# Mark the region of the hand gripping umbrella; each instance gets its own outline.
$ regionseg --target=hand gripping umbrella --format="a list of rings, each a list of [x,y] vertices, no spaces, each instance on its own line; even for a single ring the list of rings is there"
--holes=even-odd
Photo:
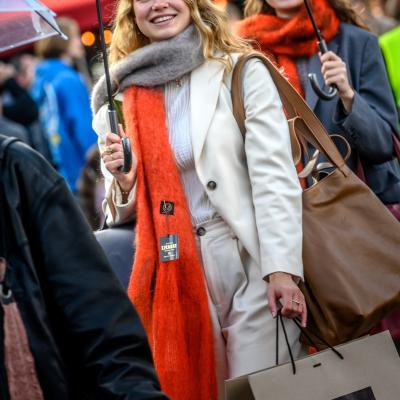
[[[323,91],[320,86],[317,79],[316,74],[312,73],[309,73],[308,76],[310,80],[312,87],[314,91],[321,99],[326,100],[331,100],[335,97],[337,93],[337,89],[334,85],[330,86],[328,92]],[[308,0],[304,0],[305,5],[307,10],[307,12],[311,21],[318,40],[318,46],[321,53],[324,54],[328,52],[328,48],[326,43],[317,25],[315,20]]]
[[[102,50],[105,74],[107,90],[108,104],[108,113],[110,128],[111,132],[116,134],[120,136],[123,149],[124,163],[120,169],[122,173],[127,173],[131,170],[132,162],[132,157],[130,141],[127,137],[122,137],[119,131],[117,114],[114,106],[112,97],[110,76],[108,62],[105,39],[104,36],[104,28],[100,0],[96,0],[97,15],[99,24],[99,33],[101,46]]]

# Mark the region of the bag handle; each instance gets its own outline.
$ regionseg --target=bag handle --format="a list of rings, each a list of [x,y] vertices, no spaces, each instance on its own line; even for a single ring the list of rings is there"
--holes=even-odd
[[[0,160],[3,159],[5,152],[8,147],[8,146],[17,141],[21,141],[18,138],[14,137],[7,137],[1,142],[0,149]]]
[[[281,310],[278,310],[276,321],[276,366],[280,365],[279,364],[279,322],[281,324],[290,358],[290,360],[292,367],[293,375],[297,374],[296,373],[296,366],[293,355],[288,338],[287,333],[281,312]],[[301,326],[301,321],[297,317],[292,320],[309,342],[311,346],[315,347],[319,351],[318,347],[315,343],[311,338],[306,329]],[[343,355],[337,350],[316,333],[307,328],[309,332],[323,343],[341,359],[344,359]]]
[[[342,172],[346,177],[350,172],[343,158],[321,123],[303,99],[294,88],[282,75],[274,64],[265,56],[258,52],[254,52],[249,54],[241,56],[238,60],[233,70],[232,75],[231,93],[233,113],[244,138],[245,136],[245,110],[242,96],[241,73],[244,66],[247,61],[254,58],[259,59],[268,69],[281,97],[281,100],[288,115],[288,120],[298,119],[299,131],[303,137],[330,160],[332,164]]]
[[[2,221],[0,225],[0,244],[3,250],[3,254],[0,254],[0,257],[7,257],[6,253],[7,247],[6,241],[5,224],[4,207],[0,205],[0,216]],[[7,148],[13,143],[20,140],[14,137],[10,137],[0,136],[0,161],[2,161],[6,152]],[[6,198],[5,195],[5,191],[3,183],[4,181],[0,180],[0,197],[4,202]],[[4,167],[0,164],[1,166],[0,171],[4,171]],[[0,178],[1,179],[1,175]]]

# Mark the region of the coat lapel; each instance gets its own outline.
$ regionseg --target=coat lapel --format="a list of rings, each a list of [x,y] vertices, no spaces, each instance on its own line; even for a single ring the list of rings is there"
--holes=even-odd
[[[191,136],[192,134],[192,143],[195,161],[197,162],[200,156],[207,134],[210,124],[216,108],[224,73],[224,66],[220,61],[211,60],[205,62],[191,73],[190,90]]]
[[[326,86],[325,86],[323,77],[321,73],[321,65],[318,54],[316,54],[309,59],[308,66],[308,73],[315,73],[317,77],[318,81],[323,89],[323,90],[327,90]],[[307,78],[307,82],[305,90],[306,101],[311,109],[315,109],[317,104],[320,99],[317,95],[312,88],[310,81]],[[338,37],[336,36],[332,41],[328,43],[328,49],[332,51],[337,54],[338,46]]]

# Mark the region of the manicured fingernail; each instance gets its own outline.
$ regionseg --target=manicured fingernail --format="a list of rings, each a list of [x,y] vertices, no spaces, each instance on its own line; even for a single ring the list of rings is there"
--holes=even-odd
[[[277,314],[276,311],[272,311],[272,315],[274,319],[275,318]]]

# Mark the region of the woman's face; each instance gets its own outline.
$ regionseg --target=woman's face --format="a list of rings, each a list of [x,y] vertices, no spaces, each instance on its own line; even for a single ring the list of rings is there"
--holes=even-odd
[[[80,32],[78,26],[72,26],[69,35],[69,44],[67,50],[67,55],[73,60],[80,59],[84,57],[85,55],[85,50],[81,41]]]
[[[189,25],[191,21],[190,9],[184,0],[133,0],[133,5],[136,23],[140,31],[152,42],[165,40],[173,37],[185,30]]]
[[[282,18],[286,18],[290,19],[291,18],[298,12],[302,5],[303,4],[303,0],[265,0],[269,6],[273,8],[274,9],[277,16]]]

